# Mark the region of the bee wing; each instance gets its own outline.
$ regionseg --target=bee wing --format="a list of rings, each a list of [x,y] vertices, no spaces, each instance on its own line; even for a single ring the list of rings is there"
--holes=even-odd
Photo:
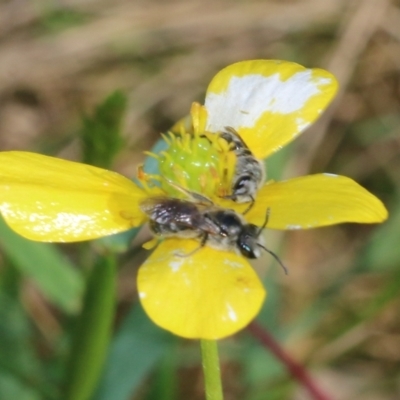
[[[172,224],[170,223],[182,224],[190,228],[195,229],[200,222],[201,218],[201,214],[195,203],[179,199],[160,196],[148,198],[141,202],[140,207],[149,217],[152,220],[160,224]]]
[[[179,185],[164,177],[165,181],[173,188],[180,192],[187,197],[190,201],[201,204],[206,205],[212,206],[213,202],[207,197],[199,193],[192,191],[189,190]]]
[[[192,229],[202,231],[211,234],[216,235],[220,234],[220,227],[208,218],[205,218],[206,211],[215,209],[202,204],[179,199],[160,196],[156,197],[148,198],[141,202],[140,207],[149,217],[151,220],[164,225],[168,225],[172,223]]]
[[[148,215],[150,219],[155,221],[159,223],[167,223],[171,219],[171,215],[173,206],[173,203],[171,203],[171,199],[165,196],[159,196],[155,197],[151,197],[144,200],[140,203],[140,207],[142,211]]]
[[[255,60],[239,62],[231,65],[220,71],[212,80],[207,89],[205,104],[208,116],[205,130],[212,132],[218,132],[229,126],[237,131],[254,155],[258,158],[263,158],[277,151],[307,128],[322,112],[328,105],[337,91],[337,82],[334,76],[328,72],[320,69],[307,69],[295,63],[276,60]]]

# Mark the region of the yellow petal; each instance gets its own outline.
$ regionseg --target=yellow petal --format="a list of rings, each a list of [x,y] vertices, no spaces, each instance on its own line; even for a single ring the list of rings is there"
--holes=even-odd
[[[18,233],[32,240],[70,242],[96,238],[127,230],[142,223],[145,217],[138,208],[139,201],[146,197],[144,192],[128,179],[116,173],[87,165],[27,152],[1,152],[0,157],[0,211],[8,224]]]
[[[139,269],[138,280],[139,295],[143,306],[150,318],[158,325],[180,336],[187,338],[218,339],[232,334],[246,326],[258,313],[265,297],[265,291],[259,279],[246,259],[234,253],[216,250],[206,246],[190,256],[183,257],[176,254],[187,254],[198,247],[199,243],[193,240],[169,239],[161,243],[155,251]]]
[[[205,107],[196,102],[193,102],[192,105],[190,113],[192,120],[194,133],[197,134],[202,134],[205,130],[206,123],[207,119],[207,111]]]
[[[380,200],[350,178],[331,174],[318,174],[288,180],[280,182],[268,182],[258,193],[256,203],[246,216],[246,220],[257,225],[262,225],[265,219],[267,208],[271,209],[267,227],[275,229],[306,229],[336,224],[345,222],[368,223],[376,223],[384,221],[388,215],[387,210]]]
[[[208,114],[206,129],[211,132],[218,132],[228,126],[234,128],[240,135],[257,158],[263,158],[276,151],[292,140],[309,126],[322,112],[328,105],[337,91],[337,82],[334,76],[328,72],[320,69],[307,69],[295,63],[276,60],[253,60],[235,63],[221,70],[212,80],[207,90],[205,104]]]

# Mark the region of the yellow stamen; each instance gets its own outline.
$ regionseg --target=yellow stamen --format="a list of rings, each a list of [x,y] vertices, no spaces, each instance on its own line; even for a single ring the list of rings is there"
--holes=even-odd
[[[147,250],[150,250],[154,248],[158,245],[159,241],[159,239],[155,237],[154,238],[148,241],[143,244],[142,245],[143,248]]]

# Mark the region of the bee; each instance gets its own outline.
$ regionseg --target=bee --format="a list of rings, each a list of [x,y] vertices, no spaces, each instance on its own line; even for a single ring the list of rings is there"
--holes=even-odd
[[[225,127],[225,130],[218,135],[225,140],[230,145],[231,149],[235,154],[237,158],[232,186],[232,194],[223,197],[231,200],[239,203],[252,202],[245,213],[253,206],[258,189],[262,186],[265,181],[265,168],[262,162],[255,157],[238,133],[231,127]]]
[[[201,195],[189,192],[192,197],[192,201],[164,196],[151,197],[143,201],[140,205],[141,209],[149,218],[149,226],[154,235],[164,237],[194,238],[200,240],[200,245],[193,251],[182,256],[189,256],[201,249],[206,245],[221,250],[233,251],[242,255],[247,258],[252,259],[260,257],[262,249],[272,255],[282,267],[287,275],[287,270],[276,254],[265,247],[261,233],[268,223],[269,213],[268,209],[265,221],[262,227],[247,223],[242,215],[233,210],[216,206],[207,198]]]

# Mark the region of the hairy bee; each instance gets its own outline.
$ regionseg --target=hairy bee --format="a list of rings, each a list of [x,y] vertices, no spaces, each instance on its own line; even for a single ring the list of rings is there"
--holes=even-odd
[[[234,251],[241,254],[245,257],[251,259],[260,257],[260,249],[264,249],[273,256],[287,273],[286,268],[275,254],[264,246],[261,234],[268,222],[269,210],[267,214],[266,219],[262,227],[247,223],[242,215],[230,209],[226,209],[216,206],[208,199],[195,193],[194,201],[185,200],[163,196],[152,197],[143,201],[140,206],[143,212],[148,215],[150,229],[155,235],[165,237],[173,237],[194,238],[200,240],[200,246],[192,252],[183,256],[188,256],[199,250],[206,245],[222,250]]]
[[[235,169],[235,173],[232,184],[232,193],[225,197],[239,203],[251,202],[250,206],[246,211],[246,212],[250,209],[254,202],[256,193],[265,181],[265,168],[262,162],[255,157],[238,133],[232,127],[225,127],[225,130],[219,134],[231,147],[235,154],[237,159]]]

